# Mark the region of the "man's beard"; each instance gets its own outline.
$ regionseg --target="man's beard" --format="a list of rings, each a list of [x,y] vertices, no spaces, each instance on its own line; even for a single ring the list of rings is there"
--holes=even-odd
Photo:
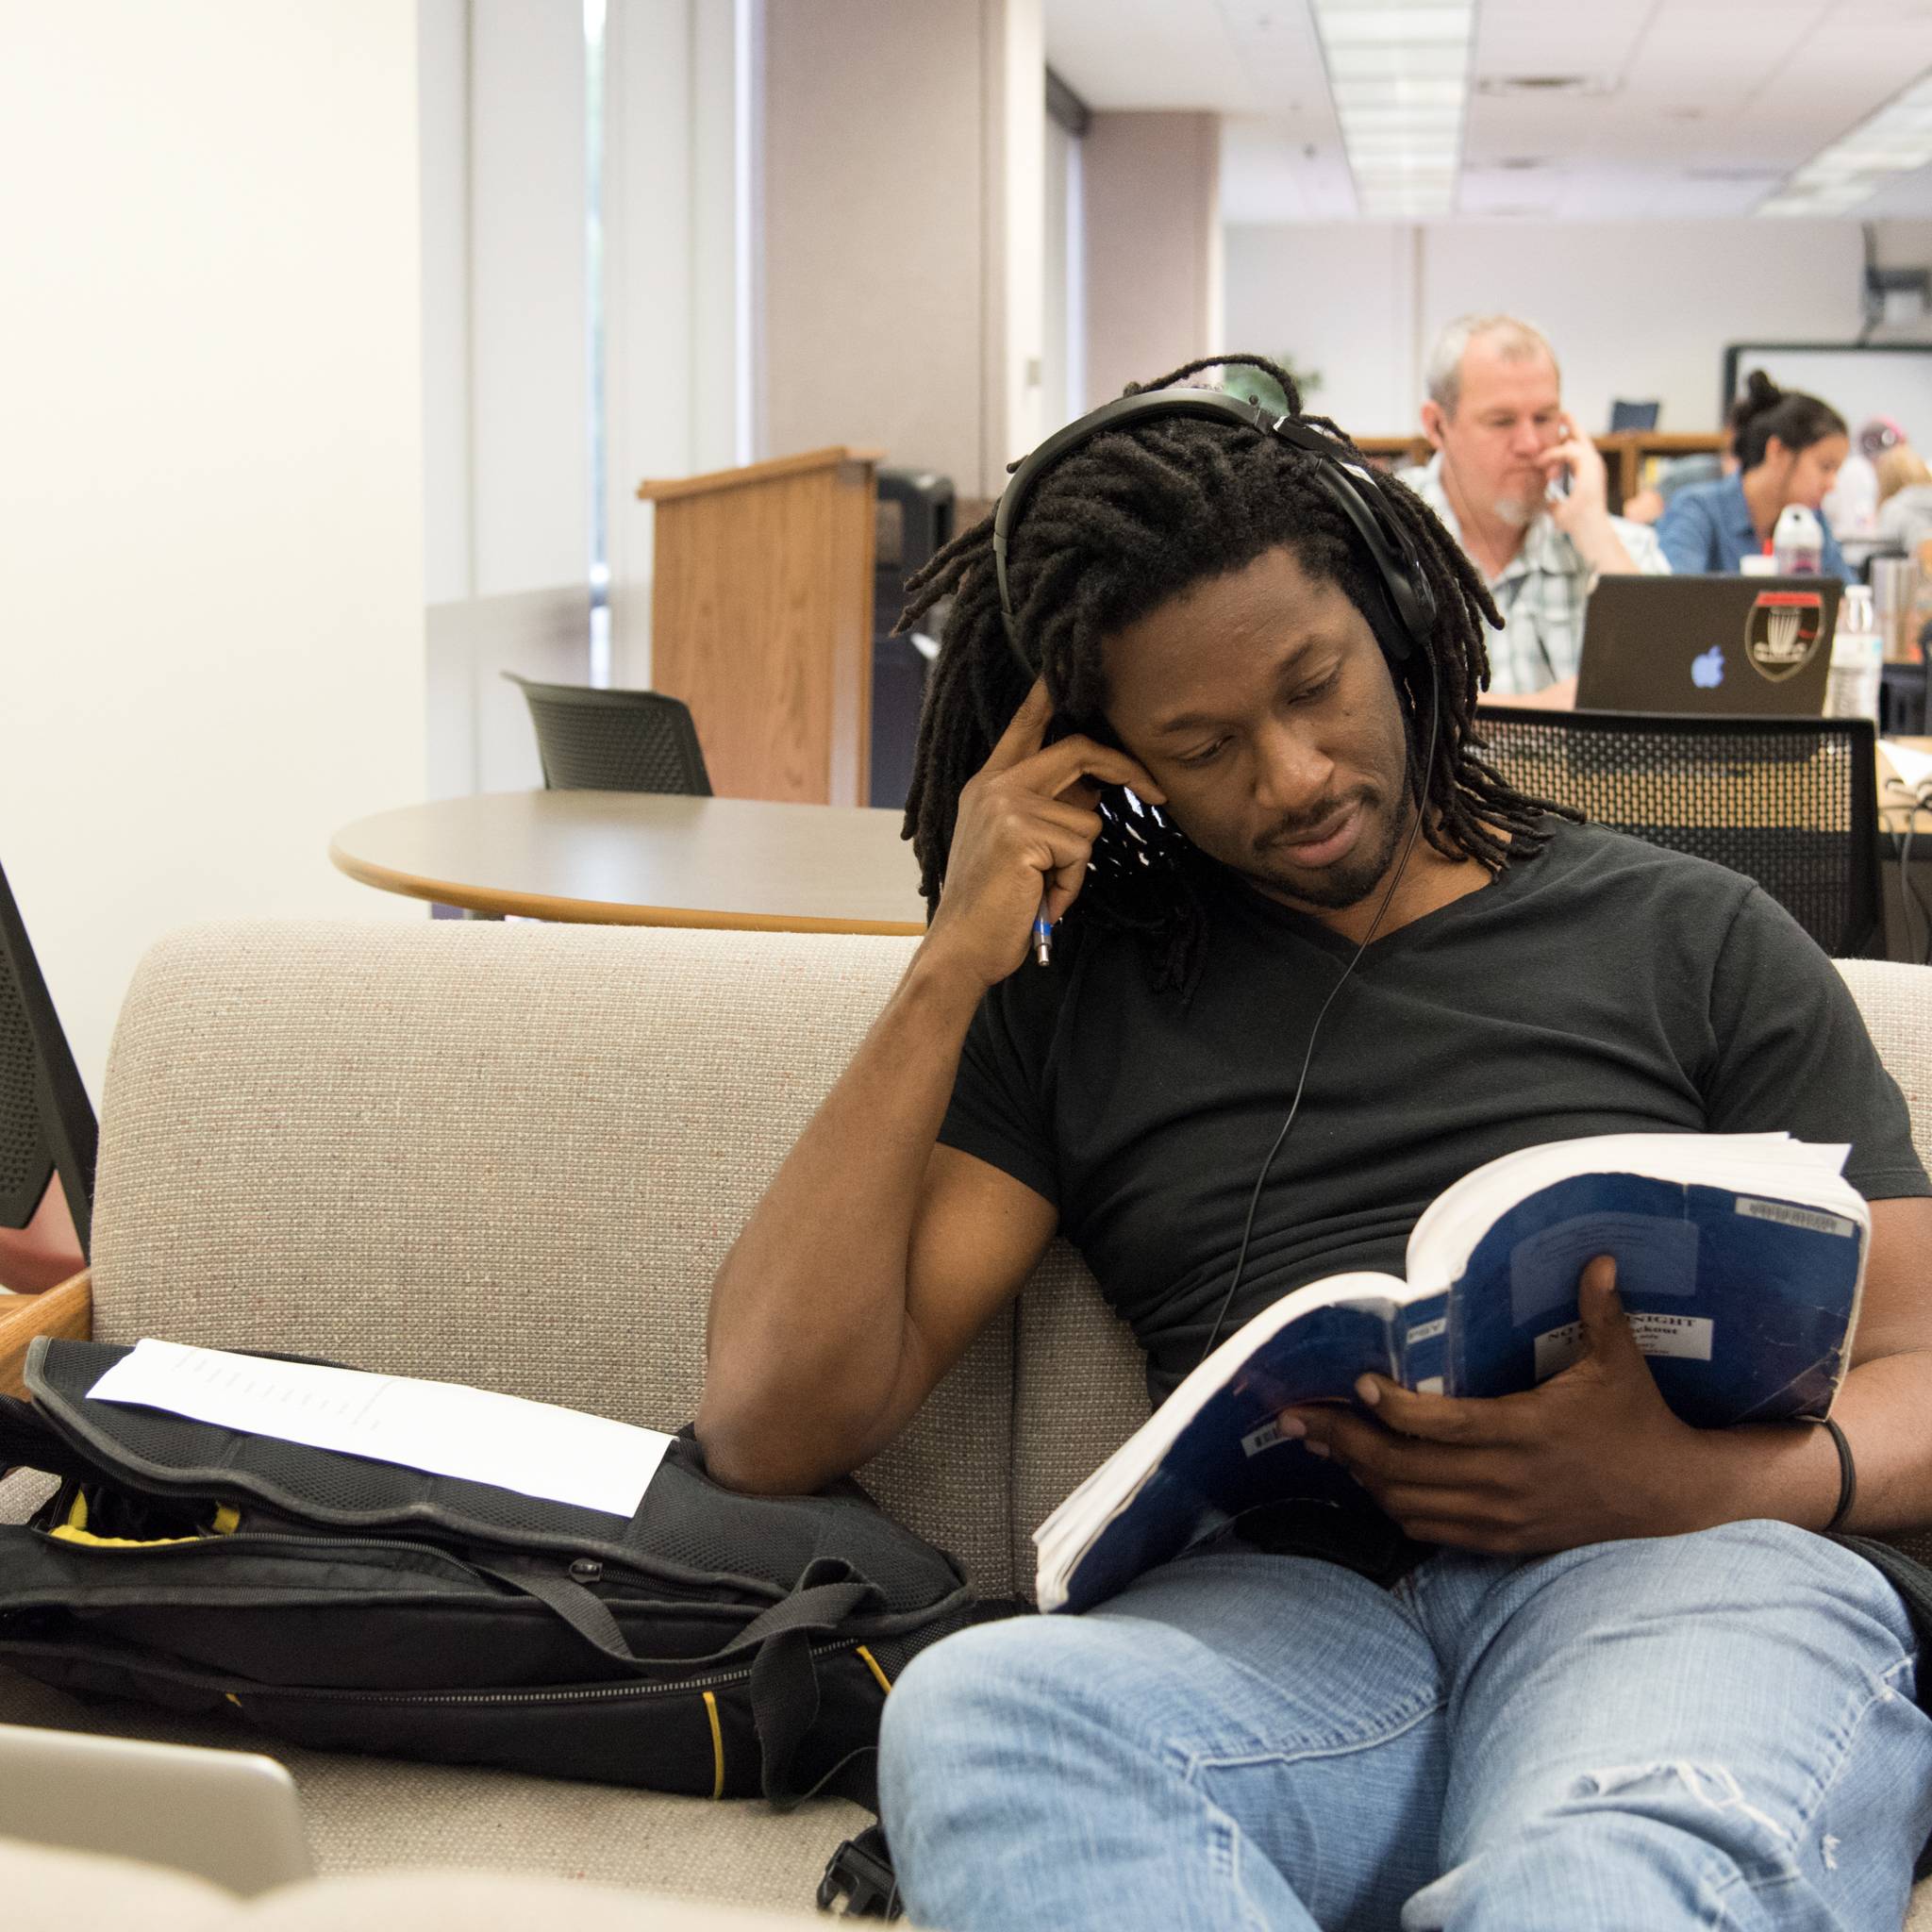
[[[1294,841],[1277,832],[1257,853],[1251,877],[1300,904],[1329,909],[1341,909],[1359,903],[1386,880],[1407,816],[1402,811],[1385,812],[1377,801],[1364,798],[1361,808],[1367,821],[1356,846],[1341,859],[1316,872],[1288,876],[1268,867],[1270,849]]]
[[[1541,503],[1512,495],[1503,495],[1496,498],[1492,505],[1492,512],[1499,521],[1512,528],[1524,529],[1534,521],[1541,507]]]

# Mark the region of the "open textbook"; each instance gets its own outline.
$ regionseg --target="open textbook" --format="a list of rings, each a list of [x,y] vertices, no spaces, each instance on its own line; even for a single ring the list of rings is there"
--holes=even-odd
[[[1615,1257],[1618,1291],[1665,1400],[1695,1426],[1824,1416],[1847,1368],[1870,1229],[1867,1204],[1841,1175],[1848,1146],[1804,1143],[1785,1135],[1657,1134],[1600,1136],[1546,1144],[1487,1162],[1446,1190],[1418,1220],[1406,1249],[1407,1282],[1376,1272],[1333,1275],[1289,1293],[1235,1332],[1190,1374],[1166,1403],[1035,1530],[1041,1609],[1084,1609],[1179,1551],[1205,1522],[1293,1495],[1333,1496],[1340,1474],[1279,1433],[1278,1411],[1309,1401],[1349,1401],[1357,1376],[1374,1371],[1417,1391],[1489,1397],[1525,1390],[1568,1367],[1583,1351],[1577,1279],[1592,1257]]]

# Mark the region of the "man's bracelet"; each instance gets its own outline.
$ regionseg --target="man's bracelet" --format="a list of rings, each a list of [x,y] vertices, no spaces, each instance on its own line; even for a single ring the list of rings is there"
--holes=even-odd
[[[1837,1508],[1824,1529],[1825,1534],[1835,1533],[1844,1524],[1854,1507],[1857,1491],[1856,1470],[1852,1452],[1842,1430],[1835,1421],[1825,1417],[1821,1424],[1831,1436],[1839,1457],[1840,1473],[1840,1485]]]

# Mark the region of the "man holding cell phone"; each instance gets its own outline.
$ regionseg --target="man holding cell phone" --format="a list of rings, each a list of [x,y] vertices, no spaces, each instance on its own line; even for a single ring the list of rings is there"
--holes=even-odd
[[[1609,513],[1606,467],[1596,446],[1561,407],[1559,369],[1552,347],[1538,329],[1511,316],[1459,317],[1440,334],[1430,353],[1421,425],[1436,454],[1427,465],[1403,474],[1481,572],[1504,619],[1503,634],[1491,641],[1492,697],[1507,703],[1574,704],[1585,604],[1597,576],[1606,573],[1668,574],[1669,566],[1652,530]]]

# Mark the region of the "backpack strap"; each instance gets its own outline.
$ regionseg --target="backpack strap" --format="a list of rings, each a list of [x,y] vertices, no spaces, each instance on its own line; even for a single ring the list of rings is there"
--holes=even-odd
[[[601,1598],[569,1577],[541,1569],[486,1564],[472,1558],[472,1566],[479,1573],[540,1601],[607,1657],[634,1667],[639,1661],[609,1609]]]
[[[825,1572],[846,1566],[820,1561],[808,1565],[792,1595],[758,1615],[728,1648],[758,1644],[751,1669],[750,1692],[755,1726],[760,1743],[762,1792],[778,1808],[791,1808],[811,1793],[791,1773],[796,1752],[819,1715],[820,1690],[811,1645],[812,1634],[837,1628],[872,1591],[872,1586],[848,1574],[836,1581],[815,1581]]]
[[[793,1633],[808,1641],[809,1634],[836,1628],[874,1591],[873,1586],[859,1578],[810,1585],[801,1579],[801,1586],[750,1621],[730,1641],[709,1656],[684,1660],[693,1670],[756,1647],[761,1657],[772,1641]],[[605,1602],[572,1578],[534,1565],[480,1562],[471,1557],[473,1569],[543,1604],[605,1657],[635,1667],[640,1661]],[[808,1566],[808,1577],[821,1565]]]
[[[102,1471],[58,1437],[34,1404],[0,1394],[0,1476],[18,1467],[63,1478],[94,1481],[101,1479]]]
[[[891,1857],[880,1825],[875,1823],[856,1837],[841,1842],[828,1862],[816,1892],[819,1910],[837,1916],[896,1920],[904,1915]]]
[[[874,1591],[871,1584],[857,1578],[808,1585],[801,1578],[801,1587],[754,1619],[726,1648],[735,1651],[791,1631],[812,1631],[836,1627]],[[822,1567],[815,1563],[805,1573],[808,1577]]]

